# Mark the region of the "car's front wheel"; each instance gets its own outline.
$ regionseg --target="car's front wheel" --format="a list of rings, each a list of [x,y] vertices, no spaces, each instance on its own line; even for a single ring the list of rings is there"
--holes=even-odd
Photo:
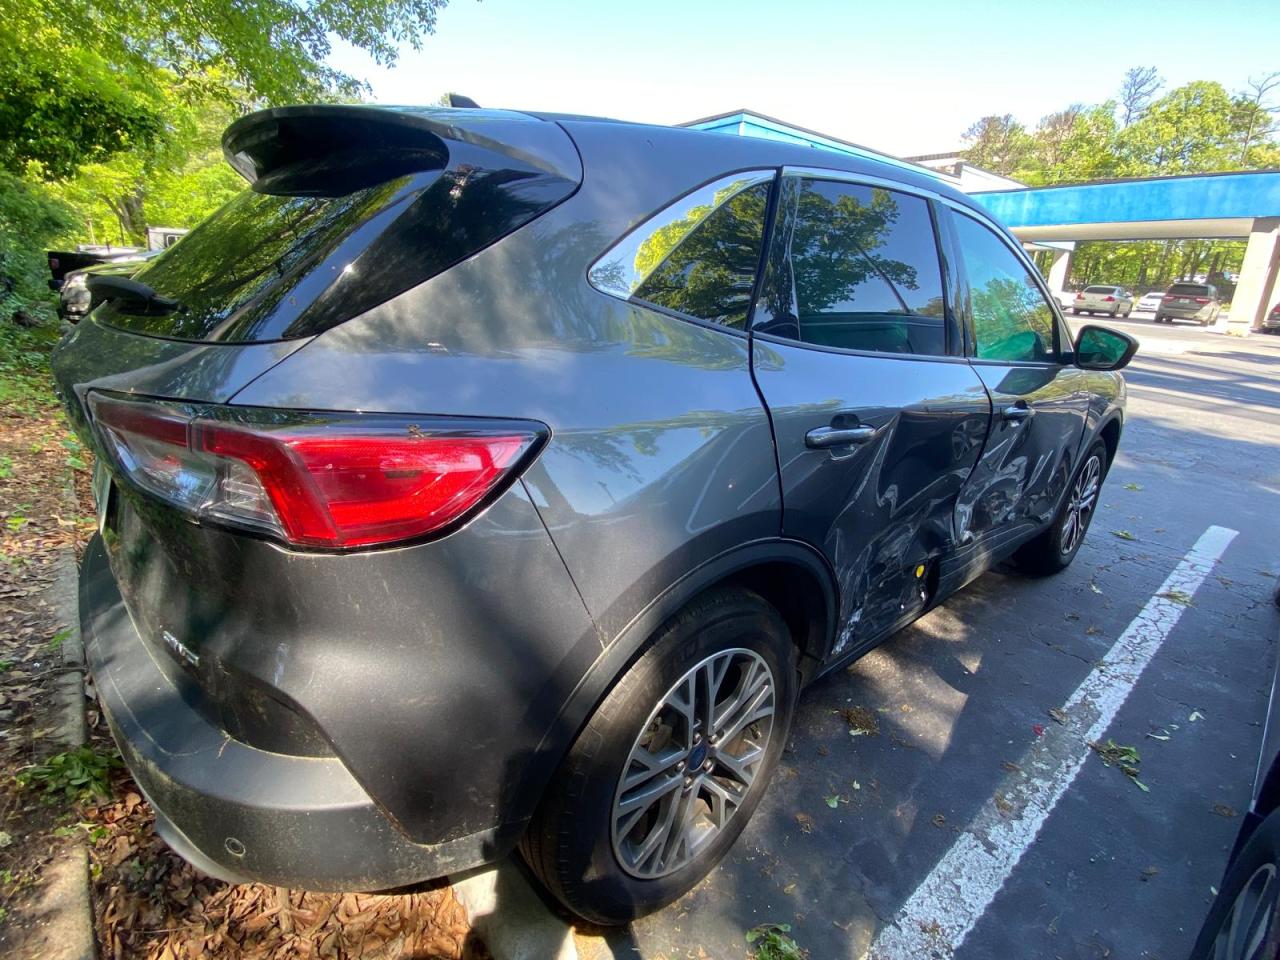
[[[1078,552],[1096,510],[1102,484],[1108,468],[1108,459],[1106,445],[1098,439],[1085,455],[1071,481],[1061,507],[1050,526],[1018,549],[1013,558],[1014,564],[1022,571],[1033,576],[1044,576],[1059,572],[1069,566]]]
[[[796,691],[795,649],[788,630],[775,608],[751,591],[727,587],[704,595],[667,622],[643,654],[606,695],[571,748],[522,840],[521,853],[540,880],[567,908],[589,920],[604,924],[622,924],[670,903],[702,879],[732,845],[758,804],[787,738]]]

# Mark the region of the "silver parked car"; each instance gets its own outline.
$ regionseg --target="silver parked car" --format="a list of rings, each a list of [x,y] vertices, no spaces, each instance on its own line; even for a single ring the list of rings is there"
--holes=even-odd
[[[1132,295],[1122,287],[1106,285],[1090,285],[1076,295],[1072,308],[1073,314],[1089,313],[1087,314],[1103,313],[1113,317],[1119,316],[1126,317],[1132,312],[1134,304]]]
[[[1222,307],[1217,288],[1211,284],[1192,282],[1182,282],[1171,285],[1166,292],[1156,313],[1155,322],[1171,322],[1175,319],[1191,320],[1205,326],[1213,324],[1221,313]]]

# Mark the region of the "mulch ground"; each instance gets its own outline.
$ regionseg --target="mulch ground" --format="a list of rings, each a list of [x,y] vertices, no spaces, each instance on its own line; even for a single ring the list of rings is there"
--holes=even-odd
[[[29,919],[41,895],[42,871],[59,847],[81,836],[89,842],[96,930],[101,956],[113,960],[193,960],[200,957],[281,960],[312,957],[439,960],[483,960],[489,955],[468,928],[464,910],[445,884],[393,894],[322,894],[258,885],[229,885],[203,876],[170,850],[154,832],[152,812],[125,769],[112,772],[110,799],[50,803],[33,789],[17,786],[16,775],[60,749],[49,738],[53,718],[49,681],[62,669],[56,618],[44,599],[58,554],[73,544],[79,552],[93,531],[94,515],[88,480],[88,457],[72,439],[57,408],[28,406],[24,409],[0,409],[0,956],[23,958]],[[87,701],[92,746],[101,753],[116,753],[93,699]],[[74,476],[79,508],[69,517],[63,494],[68,473]]]

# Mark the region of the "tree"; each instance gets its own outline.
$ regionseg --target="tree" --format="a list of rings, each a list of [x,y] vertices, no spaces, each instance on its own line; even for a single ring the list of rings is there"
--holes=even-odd
[[[1000,116],[991,115],[981,118],[966,131],[963,138],[967,146],[961,153],[966,161],[976,166],[1004,175],[1011,175],[1026,159],[1032,148],[1032,141],[1025,128],[1014,119],[1011,114]]]
[[[1122,82],[1119,100],[1119,105],[1121,112],[1121,126],[1126,127],[1140,118],[1163,85],[1163,81],[1155,67],[1134,67],[1127,70]]]
[[[217,71],[267,104],[355,96],[366,88],[359,80],[325,65],[335,38],[368,52],[380,65],[394,65],[401,43],[418,50],[424,38],[434,32],[437,16],[448,0],[256,0],[252,4],[231,0],[134,0],[128,3],[107,3],[100,0],[0,0],[0,28],[19,39],[30,53],[47,62],[86,50],[96,54],[114,68],[142,77],[155,68],[170,69],[179,79]]]
[[[1250,166],[1251,152],[1262,142],[1268,141],[1277,129],[1275,115],[1280,109],[1271,104],[1271,93],[1280,87],[1280,71],[1264,74],[1260,79],[1249,78],[1247,91],[1237,96],[1232,115],[1233,126],[1238,130],[1239,144],[1238,165],[1246,168]],[[1275,160],[1269,158],[1263,165],[1274,166]]]

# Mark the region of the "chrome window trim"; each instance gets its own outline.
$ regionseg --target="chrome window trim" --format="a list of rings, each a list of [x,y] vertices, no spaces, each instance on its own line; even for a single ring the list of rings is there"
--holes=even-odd
[[[777,175],[777,168],[760,168],[731,173],[704,184],[676,199],[629,230],[590,265],[587,272],[588,282],[598,291],[625,301],[631,301],[635,292],[684,242],[709,216],[738,194],[759,184],[773,181]],[[658,230],[687,218],[701,205],[709,209],[689,227],[663,258],[642,274],[635,266],[636,258],[643,244]]]

